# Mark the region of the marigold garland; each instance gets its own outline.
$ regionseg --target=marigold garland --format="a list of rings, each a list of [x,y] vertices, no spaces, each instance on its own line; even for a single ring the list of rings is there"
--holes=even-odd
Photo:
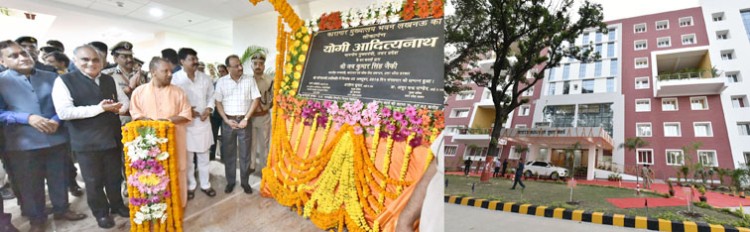
[[[175,147],[174,125],[170,122],[156,121],[136,121],[126,124],[122,130],[125,155],[125,172],[129,179],[127,189],[132,204],[129,204],[131,231],[182,231],[182,206],[174,203],[179,201],[179,194],[171,194],[179,192],[177,185],[176,164]],[[159,188],[156,184],[161,182],[153,178],[157,176],[138,170],[151,170],[158,174],[161,167],[165,168],[166,190],[160,201],[152,201],[159,198],[150,197],[142,191],[155,191]],[[152,219],[141,221],[142,212],[156,212],[157,217],[161,217],[161,220]],[[147,155],[142,149],[150,143],[154,144],[159,150],[149,150]],[[164,207],[164,216],[158,216],[159,208],[143,208],[158,205]],[[158,204],[146,206],[146,196],[150,201]],[[142,157],[135,161],[135,157]],[[141,136],[141,132],[146,133]],[[157,151],[165,151],[160,153]],[[162,196],[160,192],[158,196]]]
[[[264,177],[261,181],[262,196],[273,197],[279,204],[296,209],[297,213],[309,218],[318,228],[354,231],[380,231],[383,222],[373,220],[387,208],[387,199],[396,199],[401,195],[401,191],[414,183],[406,179],[408,167],[413,161],[432,158],[432,154],[415,153],[413,149],[429,145],[444,126],[443,114],[440,110],[389,108],[390,111],[409,116],[395,121],[392,116],[384,116],[377,112],[361,113],[364,120],[357,120],[344,124],[334,120],[335,115],[317,111],[306,116],[302,112],[310,101],[296,96],[313,32],[306,27],[286,1],[282,0],[269,1],[280,14],[277,20],[277,52],[272,131],[272,143],[266,167],[262,171]],[[442,0],[407,0],[403,12],[399,6],[393,13],[403,16],[411,14],[410,18],[442,17]],[[405,146],[405,156],[402,162],[393,164],[402,166],[398,176],[389,174],[394,143]],[[340,27],[344,24],[342,13],[333,12],[318,20],[321,30]],[[379,142],[384,136],[386,140],[385,152],[378,154]],[[377,156],[384,156],[382,168],[377,168],[375,164]],[[304,148],[300,148],[301,139],[308,132],[307,142]],[[360,114],[358,110],[345,112],[354,116]],[[284,31],[284,22],[290,26],[291,32]],[[395,131],[385,127],[385,123],[396,127]],[[319,127],[326,127],[321,137]],[[179,198],[169,199],[179,205]],[[351,109],[354,103],[343,103]],[[250,0],[255,4],[262,0]],[[365,143],[368,136],[371,142]]]

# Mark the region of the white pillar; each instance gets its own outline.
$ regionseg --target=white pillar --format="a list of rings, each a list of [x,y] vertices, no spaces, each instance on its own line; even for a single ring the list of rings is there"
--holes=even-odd
[[[539,152],[539,146],[537,145],[529,145],[528,147],[529,149],[527,157],[526,156],[526,161],[533,161],[537,159]]]
[[[588,159],[587,176],[587,180],[593,180],[594,178],[595,163],[596,153],[596,146],[593,144],[589,146],[588,153]]]

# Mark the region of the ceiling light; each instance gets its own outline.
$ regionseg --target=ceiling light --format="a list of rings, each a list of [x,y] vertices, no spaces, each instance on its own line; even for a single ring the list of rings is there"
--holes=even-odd
[[[162,17],[164,12],[161,9],[153,7],[151,8],[150,8],[149,12],[151,16],[156,17]]]

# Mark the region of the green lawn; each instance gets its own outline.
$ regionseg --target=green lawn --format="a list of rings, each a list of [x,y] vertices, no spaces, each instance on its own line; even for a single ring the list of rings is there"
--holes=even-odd
[[[570,190],[563,182],[524,181],[526,188],[522,191],[519,185],[516,190],[510,190],[512,182],[506,179],[493,179],[488,183],[480,183],[479,177],[471,177],[447,175],[446,179],[449,184],[445,190],[445,194],[467,196],[478,198],[500,200],[506,202],[528,203],[539,205],[580,209],[599,212],[623,214],[634,216],[647,216],[646,208],[632,209],[619,209],[605,200],[609,198],[658,197],[662,196],[651,193],[643,193],[638,197],[633,190],[608,187],[578,185],[574,190],[573,201],[580,201],[580,205],[575,206],[566,204],[570,196]],[[739,217],[728,213],[691,206],[693,210],[706,216],[702,218],[685,218],[675,212],[687,210],[687,206],[667,207],[649,208],[648,216],[674,220],[690,220],[702,222],[725,224],[733,224],[742,221]],[[472,183],[475,183],[475,192],[471,190]]]

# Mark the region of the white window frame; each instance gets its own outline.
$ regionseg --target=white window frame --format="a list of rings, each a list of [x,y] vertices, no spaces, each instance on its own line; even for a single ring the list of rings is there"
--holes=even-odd
[[[712,13],[712,18],[713,22],[718,22],[726,20],[724,19],[725,15],[724,12],[719,12],[715,13]]]
[[[737,58],[733,49],[729,49],[731,50],[724,50],[720,51],[721,60],[733,60],[737,59]]]
[[[645,99],[636,99],[635,102],[635,112],[650,112],[651,110],[651,99],[647,98],[643,98]],[[638,103],[642,101],[647,101],[648,103],[648,109],[643,110],[639,110],[638,105],[639,105]]]
[[[644,33],[647,32],[647,24],[645,23],[641,23],[639,24],[635,24],[633,27],[634,33],[636,34],[640,33]],[[638,29],[642,27],[643,29],[644,30],[639,32]]]
[[[471,109],[469,108],[455,108],[451,110],[450,118],[465,118],[469,117],[470,112],[471,114]],[[467,111],[467,115],[465,117],[457,116],[453,116],[455,115],[454,111],[455,112],[460,110],[465,110]]]
[[[730,38],[730,34],[728,30],[724,30],[720,31],[716,31],[716,36],[717,40],[728,40]]]
[[[657,41],[656,44],[658,48],[666,48],[671,47],[672,43],[671,42],[671,37],[660,37],[655,41]],[[663,42],[665,38],[667,43],[666,45],[660,45],[660,43],[662,40]]]
[[[654,163],[654,154],[653,149],[648,149],[638,148],[640,149],[636,149],[636,160],[637,164],[644,164],[653,165]],[[646,151],[650,152],[651,161],[650,163],[644,162],[643,163],[640,159],[640,152],[642,151]]]
[[[712,123],[710,122],[704,121],[706,122],[693,122],[694,132],[694,136],[697,137],[714,137],[712,125]],[[702,125],[708,125],[707,132],[709,134],[705,135],[698,135],[697,132],[696,128],[699,124]]]
[[[650,78],[648,77],[638,77],[636,78],[635,79],[635,89],[649,89],[650,87]],[[639,80],[645,80],[645,87],[641,86],[638,85]]]
[[[664,137],[682,137],[681,130],[681,123],[679,122],[664,122],[664,127],[663,129]],[[677,125],[677,135],[667,135],[666,130],[667,132],[667,126],[670,125]]]
[[[740,74],[739,71],[733,71],[729,72],[726,72],[725,75],[729,80],[731,74],[732,75],[735,77],[732,79],[736,79],[736,81],[732,81],[728,83],[737,83],[742,82],[742,79]]]
[[[687,35],[682,35],[681,38],[682,45],[688,45],[697,44],[697,39],[696,34],[685,34]],[[692,43],[685,43],[685,38],[688,37],[692,37]]]
[[[734,96],[730,96],[730,101],[732,104],[732,108],[738,109],[750,107],[749,105],[748,107],[748,96],[746,95],[732,95]],[[740,103],[739,106],[735,106],[735,104],[734,104],[737,99]]]
[[[656,21],[655,24],[655,30],[657,31],[664,30],[668,30],[670,28],[669,21],[670,20],[659,20],[661,21]],[[665,28],[661,28],[661,30],[659,27],[660,23],[665,23],[666,27]]]
[[[703,162],[701,158],[701,153],[707,153],[705,152],[712,153],[713,153],[713,159],[715,162],[714,164],[708,165],[704,164],[704,166],[714,167],[718,167],[718,155],[716,150],[697,150],[698,160],[698,161],[702,163]]]
[[[530,114],[530,105],[523,105],[519,106],[518,116],[529,116]],[[528,110],[523,110],[525,108]]]
[[[465,90],[467,91],[462,91],[456,94],[456,100],[458,101],[462,101],[473,100],[476,96],[476,91],[474,90]],[[467,96],[472,96],[469,98],[460,98],[458,97],[464,95],[462,94],[467,94]],[[469,93],[471,94],[468,94]]]
[[[709,104],[706,96],[699,96],[697,97],[690,97],[690,104],[691,110],[709,110]],[[705,108],[697,109],[693,107],[693,100],[697,100],[698,99],[702,99],[705,104]]]
[[[693,17],[691,16],[687,17],[683,17],[678,19],[678,23],[680,27],[686,27],[693,26],[694,24]],[[683,25],[683,22],[689,22],[685,25]]]
[[[646,50],[648,49],[648,40],[637,40],[635,41],[634,42],[634,49],[635,51]],[[644,45],[643,48],[639,48],[638,44],[642,44]]]
[[[740,136],[750,136],[750,122],[737,122],[737,128]],[[742,129],[741,131],[739,127],[742,125],[743,126],[749,127],[746,132],[748,134],[742,134]]]
[[[458,145],[444,145],[444,151],[443,149],[444,156],[448,157],[452,157],[457,155],[458,147]],[[454,147],[455,149],[455,153],[451,155],[446,152],[447,151],[446,147]]]
[[[679,103],[677,98],[662,98],[662,111],[678,111],[679,109]],[[675,109],[673,110],[665,110],[664,105],[666,100],[667,101],[671,101],[669,100],[674,100],[675,104]]]
[[[517,124],[513,127],[516,128],[527,128],[529,127],[525,124]]]
[[[665,152],[665,161],[667,166],[680,166],[684,165],[685,160],[685,156],[683,150],[677,149],[666,149]],[[681,157],[680,160],[682,161],[679,163],[669,162],[670,151],[671,152],[678,152]]]
[[[636,123],[636,136],[639,137],[653,137],[653,130],[652,123],[648,122],[640,122]],[[639,127],[642,126],[646,126],[646,124],[649,128],[650,132],[650,134],[646,135],[639,134]]]
[[[644,69],[649,67],[649,61],[648,57],[636,57],[638,58],[634,58],[634,63],[635,69]],[[639,66],[639,61],[645,61],[645,65]]]

